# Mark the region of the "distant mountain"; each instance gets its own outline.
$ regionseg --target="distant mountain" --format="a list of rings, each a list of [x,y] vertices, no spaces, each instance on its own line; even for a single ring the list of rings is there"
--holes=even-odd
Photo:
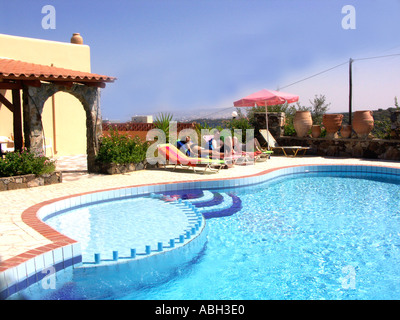
[[[176,111],[170,112],[173,114],[174,120],[181,122],[192,122],[198,119],[227,119],[231,118],[232,112],[236,110],[234,107],[226,108],[204,109],[193,110],[187,111]]]
[[[202,118],[200,119],[192,119],[189,121],[181,121],[184,122],[191,122],[189,123],[195,122],[200,124],[203,126],[207,125],[208,126],[212,128],[215,128],[221,126],[221,127],[225,127],[226,126],[224,122],[225,122],[231,118],[224,118],[214,119]]]

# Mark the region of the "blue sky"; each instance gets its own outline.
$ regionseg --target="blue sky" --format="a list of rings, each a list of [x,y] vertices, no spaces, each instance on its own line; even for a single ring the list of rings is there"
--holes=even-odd
[[[324,94],[331,104],[329,112],[344,112],[348,110],[348,64],[294,85],[288,85],[353,59],[400,54],[400,0],[359,0],[144,0],[92,1],[18,0],[8,1],[0,0],[0,33],[51,40],[68,42],[73,32],[79,32],[91,49],[92,72],[118,77],[114,84],[109,84],[102,92],[102,118],[126,121],[132,116],[170,112],[177,116],[182,114],[197,115],[212,114],[216,116],[220,110],[234,111],[232,102],[261,89],[277,89],[299,95],[301,104],[308,106],[310,101],[315,95]],[[392,107],[395,95],[400,99],[400,55],[385,58],[355,61],[353,65],[353,111]],[[41,22],[44,16],[41,12],[43,5],[52,4],[56,10],[56,29],[42,29]],[[346,30],[342,28],[342,9],[346,4],[355,7],[356,29]]]

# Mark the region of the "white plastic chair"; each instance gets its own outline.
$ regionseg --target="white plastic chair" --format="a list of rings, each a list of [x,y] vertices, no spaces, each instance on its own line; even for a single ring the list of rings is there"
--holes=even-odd
[[[43,141],[43,147],[45,156],[47,154],[47,150],[50,150],[51,148],[51,158],[55,157],[54,156],[54,152],[52,140],[51,138],[44,138]]]
[[[3,153],[10,152],[14,152],[15,148],[14,147],[14,141],[11,139],[5,136],[0,136],[0,141],[1,151],[0,153],[5,154]]]

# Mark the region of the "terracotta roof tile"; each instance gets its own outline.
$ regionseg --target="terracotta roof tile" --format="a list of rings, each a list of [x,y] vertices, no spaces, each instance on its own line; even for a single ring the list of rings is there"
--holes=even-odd
[[[10,59],[0,58],[0,79],[32,80],[40,80],[47,81],[56,80],[86,82],[84,81],[93,82],[113,82],[117,78],[108,76],[90,73],[55,67],[31,63]]]

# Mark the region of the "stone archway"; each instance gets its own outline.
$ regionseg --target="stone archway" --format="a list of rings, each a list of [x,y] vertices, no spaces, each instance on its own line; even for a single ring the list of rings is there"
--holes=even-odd
[[[43,153],[43,137],[42,114],[45,101],[55,93],[61,91],[69,93],[77,98],[82,104],[86,114],[87,163],[89,172],[95,172],[95,158],[97,154],[99,146],[99,138],[102,133],[100,106],[100,88],[78,84],[70,86],[58,85],[55,83],[41,83],[40,87],[36,87],[28,86],[23,88],[23,127],[25,139],[25,146],[33,152],[37,154]]]

